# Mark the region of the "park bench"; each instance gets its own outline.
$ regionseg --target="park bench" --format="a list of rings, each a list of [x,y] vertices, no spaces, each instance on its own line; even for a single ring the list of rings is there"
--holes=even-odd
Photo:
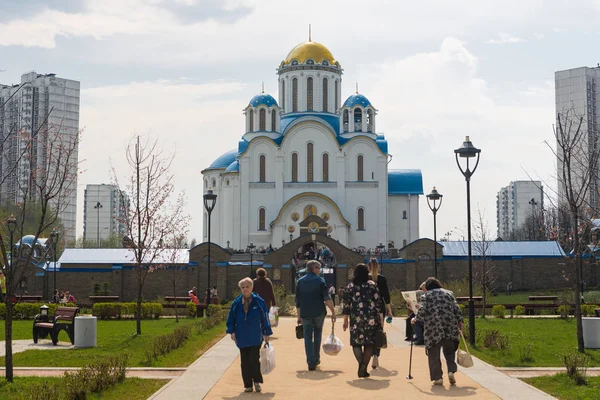
[[[187,308],[187,303],[191,301],[191,297],[177,296],[178,297],[172,296],[164,296],[165,305],[164,303],[163,306],[165,308]],[[198,317],[202,317],[204,315],[204,311],[206,308],[206,304],[201,303],[197,305],[196,304],[197,314]],[[176,299],[177,305],[175,302]]]
[[[80,308],[72,307],[57,307],[54,317],[52,322],[48,321],[48,316],[39,314],[35,316],[33,323],[33,339],[34,343],[37,343],[39,338],[44,339],[49,335],[50,335],[53,345],[57,345],[59,332],[63,330],[67,333],[72,345],[74,342],[75,318]]]
[[[469,297],[467,296],[458,296],[460,297],[456,297],[456,301],[460,303],[469,301]],[[473,296],[473,301],[475,302],[479,302],[483,301],[483,297],[481,296]]]
[[[18,295],[13,297],[13,303],[19,302],[30,303],[41,302],[42,300],[42,295]]]
[[[120,296],[107,295],[105,296],[99,295],[95,296],[93,295],[88,297],[90,301],[93,305],[94,303],[115,302],[119,302],[120,300]]]
[[[600,317],[600,308],[598,308],[593,311],[595,311],[596,317]]]
[[[528,299],[530,301],[550,301],[557,302],[558,300],[558,296],[529,296]]]

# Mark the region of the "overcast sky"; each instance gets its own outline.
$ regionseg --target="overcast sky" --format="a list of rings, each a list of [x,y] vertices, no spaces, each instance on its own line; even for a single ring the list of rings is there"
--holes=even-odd
[[[87,183],[110,183],[110,163],[119,171],[125,171],[124,146],[133,134],[150,132],[159,138],[164,148],[175,153],[176,186],[186,194],[191,221],[189,237],[202,238],[202,181],[200,171],[223,153],[236,147],[244,128],[243,108],[265,82],[265,91],[276,95],[276,68],[294,46],[307,40],[308,24],[312,24],[313,40],[326,45],[344,68],[343,99],[354,92],[355,82],[378,110],[378,130],[386,136],[392,158],[390,169],[422,169],[425,194],[435,185],[445,198],[438,216],[438,237],[453,230],[452,239],[460,239],[466,229],[466,184],[455,163],[453,150],[469,135],[474,145],[482,149],[480,166],[472,178],[472,214],[484,213],[490,235],[496,236],[496,193],[511,181],[537,178],[554,188],[555,162],[545,140],[553,144],[554,71],[598,64],[600,56],[594,56],[600,36],[600,2],[591,0],[515,1],[372,1],[168,0],[0,0],[0,83],[19,83],[21,73],[32,70],[82,82],[80,125],[84,131],[80,151],[84,169],[79,179],[78,236],[82,235],[83,191]],[[420,202],[420,237],[433,237],[433,217],[423,196]]]

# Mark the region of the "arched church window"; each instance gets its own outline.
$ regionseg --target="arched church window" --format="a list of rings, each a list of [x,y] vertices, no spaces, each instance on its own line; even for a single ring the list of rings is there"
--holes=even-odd
[[[327,153],[324,153],[322,157],[323,176],[322,180],[323,182],[327,182],[329,181],[328,177],[329,171],[329,158]]]
[[[373,131],[373,112],[370,108],[368,111],[367,109],[367,122],[366,120],[367,126],[367,132],[372,133]]]
[[[307,143],[307,182],[313,182],[313,143],[308,142],[310,143]]]
[[[274,108],[271,112],[271,131],[274,132],[276,131],[276,111]]]
[[[294,182],[298,182],[298,153],[292,153],[292,163],[291,168],[292,166],[291,177],[291,181]]]
[[[266,211],[264,207],[261,207],[259,210],[259,224],[258,229],[259,231],[263,231],[266,230],[265,226],[266,226],[265,222],[266,218]]]
[[[357,158],[357,181],[361,182],[364,181],[364,159],[362,155],[359,155]]]
[[[281,106],[285,113],[285,97],[286,99],[285,92],[285,82],[282,78],[281,85]]]
[[[339,84],[338,80],[335,80],[334,95],[334,112],[338,112],[337,111],[339,107],[339,99],[338,90]]]
[[[266,182],[266,159],[265,155],[260,155],[259,160],[259,182]]]
[[[214,178],[212,181],[212,187],[216,187],[216,181]]]
[[[314,78],[311,77],[307,78],[307,111],[313,111],[313,79]]]
[[[348,118],[349,120],[349,114],[348,110],[344,110],[343,113],[343,132],[346,133],[348,132],[349,127],[349,123]]]
[[[357,219],[358,229],[359,230],[365,230],[365,211],[362,207],[358,209]]]
[[[259,131],[265,131],[266,129],[266,110],[263,108],[259,110]]]
[[[298,82],[297,78],[293,78],[292,83],[292,112],[297,112],[298,110]]]
[[[252,109],[251,108],[248,112],[250,113],[249,120],[249,128],[248,132],[253,132],[254,130],[254,113]]]
[[[306,61],[306,64],[309,65],[314,65],[314,61],[311,59],[310,59]]]
[[[292,63],[292,65],[295,65],[293,66],[298,65],[298,61],[297,60],[293,60]]]
[[[405,210],[403,211],[403,215],[402,219],[407,219],[407,211]]]
[[[325,78],[323,80],[323,88],[322,86],[323,94],[323,112],[328,112],[328,80],[329,79]]]
[[[322,63],[322,65],[327,66],[329,65],[329,62],[327,60],[323,60]]]
[[[354,111],[354,132],[358,132],[362,130],[362,111],[360,108],[356,108]]]

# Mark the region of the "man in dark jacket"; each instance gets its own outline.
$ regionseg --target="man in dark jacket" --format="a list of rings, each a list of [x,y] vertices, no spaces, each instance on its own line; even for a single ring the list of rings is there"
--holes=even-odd
[[[321,263],[315,260],[311,260],[306,265],[307,274],[297,281],[296,294],[297,322],[303,326],[305,349],[309,371],[314,371],[320,363],[320,350],[324,320],[326,315],[325,303],[330,310],[332,322],[335,322],[335,312],[332,300],[330,298],[325,280],[319,276],[321,267]]]
[[[267,271],[263,268],[259,268],[257,271],[257,278],[254,279],[253,284],[253,292],[259,295],[264,301],[268,311],[271,307],[276,306],[276,302],[274,293],[273,284],[267,276]]]

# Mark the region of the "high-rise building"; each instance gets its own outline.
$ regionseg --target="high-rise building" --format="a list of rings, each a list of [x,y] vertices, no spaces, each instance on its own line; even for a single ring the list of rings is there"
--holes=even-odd
[[[96,243],[99,248],[102,241],[113,235],[118,235],[122,237],[126,234],[126,225],[127,212],[129,205],[128,197],[125,192],[118,189],[115,185],[99,184],[90,184],[86,186],[84,197],[84,239]]]
[[[543,211],[543,188],[540,181],[513,181],[508,186],[501,188],[497,195],[497,217],[498,237],[508,240],[512,238],[515,233],[524,226],[528,218],[535,217],[535,221],[541,221],[538,217],[542,215]],[[530,239],[534,239],[539,236],[532,232]],[[532,229],[536,228],[532,225]]]
[[[79,130],[80,82],[57,77],[53,74],[38,74],[32,71],[22,75],[20,84],[10,85],[0,84],[0,150],[1,154],[0,173],[2,180],[0,184],[0,202],[7,204],[21,202],[25,194],[34,199],[36,194],[32,189],[35,181],[47,167],[50,149],[58,153],[57,146],[52,143],[57,135],[66,139],[64,143],[73,142]],[[76,147],[70,159],[68,177],[62,190],[60,205],[50,204],[59,207],[59,217],[63,225],[62,239],[69,240],[75,239],[77,184],[78,151]],[[50,167],[49,172],[54,172]]]
[[[596,148],[600,128],[597,114],[600,98],[596,96],[596,82],[600,81],[600,65],[596,67],[582,67],[555,72],[555,99],[557,122],[556,126],[559,127],[558,118],[559,114],[566,115],[573,119],[574,123],[571,129],[573,132],[579,125],[579,118],[581,118],[581,125],[580,129],[583,133],[581,147],[582,154],[588,154]],[[600,182],[596,178],[589,187],[587,200],[589,207],[593,210],[598,210],[598,188],[600,188]],[[574,171],[574,176],[587,176],[576,170],[586,167],[587,156],[577,159],[571,167]],[[563,203],[565,190],[563,183],[559,177],[558,182],[558,190],[559,204]],[[558,171],[557,176],[561,177],[562,166],[560,149],[556,149],[558,153],[557,165]],[[572,182],[575,189],[585,182]],[[592,176],[599,176],[596,171]]]

